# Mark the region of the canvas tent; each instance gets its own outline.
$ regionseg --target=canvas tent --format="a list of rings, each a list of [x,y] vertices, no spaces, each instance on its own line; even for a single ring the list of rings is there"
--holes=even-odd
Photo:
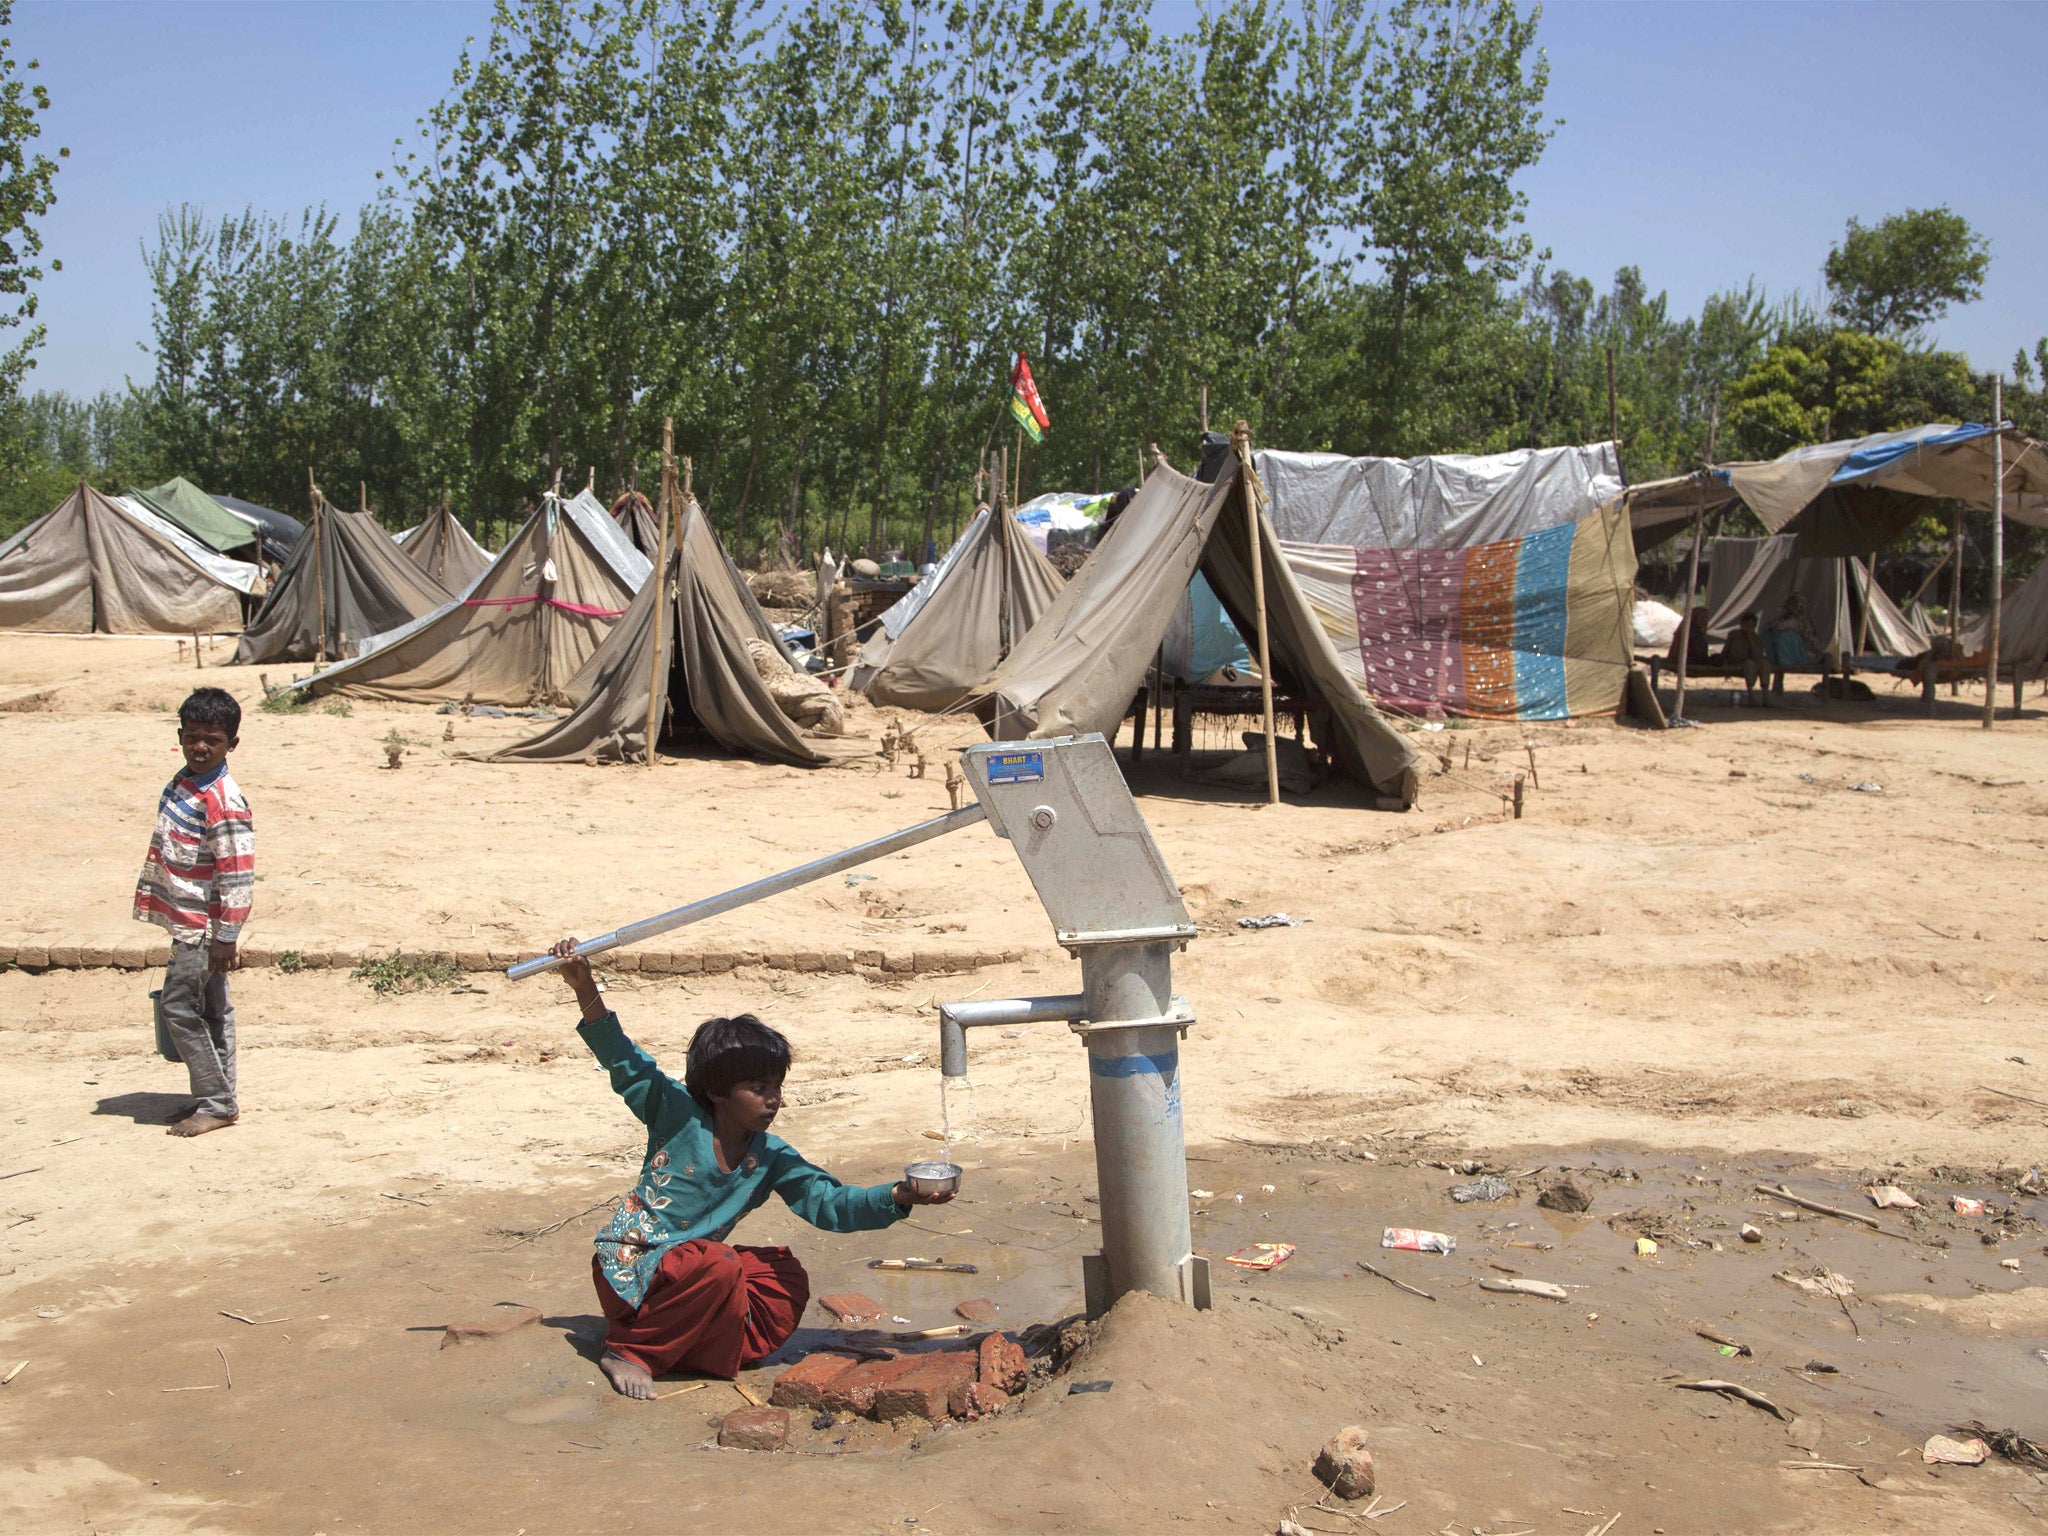
[[[988,678],[1002,659],[1045,613],[1062,587],[1061,577],[999,497],[995,507],[979,512],[946,555],[907,594],[881,616],[879,625],[859,653],[850,685],[878,704],[938,712],[952,707]]]
[[[745,648],[750,639],[777,647],[775,636],[751,591],[720,545],[695,497],[684,497],[676,542],[661,579],[646,581],[623,617],[564,691],[575,704],[573,712],[538,735],[495,754],[497,761],[647,761],[649,701],[658,687],[657,742],[701,732],[730,752],[806,766],[822,764],[830,758],[802,736],[777,705]]]
[[[1744,613],[1754,612],[1765,627],[1780,615],[1788,595],[1798,594],[1808,624],[1825,652],[1844,657],[1862,653],[1898,657],[1920,654],[1928,648],[1929,636],[1873,582],[1865,562],[1854,558],[1801,558],[1797,552],[1797,536],[1785,534],[1764,539],[1719,537],[1708,545],[1707,632],[1711,640],[1722,641],[1736,629]],[[1866,636],[1862,620],[1866,601],[1870,607],[1866,647],[1857,643]]]
[[[210,498],[234,516],[257,530],[263,557],[274,564],[281,564],[289,555],[304,531],[304,525],[292,516],[241,498],[213,493]]]
[[[2044,561],[2018,588],[2003,598],[2000,628],[2000,660],[2038,674],[2048,664],[2048,561]],[[1982,653],[1988,645],[1989,621],[1988,613],[1964,628],[1961,638],[1962,655]]]
[[[584,490],[570,500],[551,494],[468,591],[414,622],[363,641],[356,658],[325,669],[297,685],[317,694],[332,691],[411,702],[461,700],[517,707],[568,701],[568,685],[597,649],[649,574],[649,563],[629,544],[602,504]]]
[[[122,494],[145,505],[212,550],[250,563],[258,559],[260,536],[256,526],[220,505],[216,500],[182,477],[176,477],[148,490],[128,489]]]
[[[396,535],[396,543],[418,569],[450,595],[460,595],[490,566],[492,557],[457,520],[445,504],[417,526]]]
[[[249,623],[236,649],[235,662],[243,664],[339,658],[354,654],[362,640],[413,621],[447,603],[451,595],[413,563],[370,514],[337,509],[322,498],[315,505],[312,530],[302,537],[276,578],[263,605]]]
[[[1635,556],[1625,511],[1614,503],[1623,486],[1615,445],[1601,443],[1483,455],[1442,455],[1403,460],[1264,450],[1254,456],[1288,564],[1352,679],[1374,700],[1403,709],[1495,718],[1550,719],[1614,714],[1621,704],[1629,665]]]
[[[1239,470],[1233,459],[1210,484],[1161,466],[1153,473],[1042,618],[983,687],[982,720],[1000,740],[1115,731],[1152,665],[1175,609],[1199,569],[1242,631],[1255,634],[1251,543]],[[1343,771],[1381,793],[1412,804],[1419,786],[1421,758],[1367,700],[1345,670],[1285,560],[1269,520],[1259,518],[1270,649],[1276,685],[1310,699],[1320,741]]]
[[[628,490],[612,504],[611,512],[632,544],[651,561],[657,556],[659,532],[652,508],[643,493]]]
[[[144,507],[126,505],[82,484],[56,509],[0,544],[0,628],[62,633],[181,634],[230,632],[242,627],[241,593],[256,580],[255,568],[226,560]]]

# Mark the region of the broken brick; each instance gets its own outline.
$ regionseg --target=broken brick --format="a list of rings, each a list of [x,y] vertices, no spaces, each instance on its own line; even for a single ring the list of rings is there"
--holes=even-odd
[[[949,1397],[948,1410],[955,1417],[974,1419],[998,1413],[1011,1399],[1002,1389],[975,1381],[958,1384]]]
[[[820,1304],[830,1312],[843,1324],[857,1326],[881,1321],[890,1315],[887,1308],[878,1301],[861,1293],[839,1293],[818,1298]]]
[[[872,1417],[892,1423],[911,1416],[936,1421],[946,1417],[954,1390],[976,1383],[977,1357],[967,1350],[943,1350],[912,1357],[913,1367],[880,1385],[874,1396]]]
[[[1017,1342],[1002,1333],[991,1333],[981,1339],[978,1355],[978,1379],[982,1384],[999,1388],[1006,1393],[1014,1393],[1022,1390],[1029,1381],[1029,1364],[1022,1348]]]
[[[955,1314],[970,1323],[989,1324],[995,1322],[999,1309],[998,1304],[989,1298],[982,1297],[962,1301],[954,1307]]]
[[[790,1417],[785,1409],[772,1407],[749,1407],[728,1412],[721,1422],[717,1443],[722,1447],[771,1452],[781,1450],[786,1442]]]
[[[820,1389],[818,1407],[836,1413],[846,1412],[865,1416],[872,1413],[878,1391],[920,1364],[922,1356],[907,1355],[867,1361],[836,1375]]]
[[[830,1352],[818,1352],[806,1356],[785,1369],[776,1379],[771,1394],[771,1403],[784,1408],[816,1408],[820,1406],[823,1389],[832,1381],[860,1363],[858,1357]]]

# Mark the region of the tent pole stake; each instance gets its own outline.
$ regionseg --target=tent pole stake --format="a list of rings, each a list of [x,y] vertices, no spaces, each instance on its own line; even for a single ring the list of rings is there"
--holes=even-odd
[[[1992,729],[1995,721],[2002,620],[2003,540],[2003,425],[2002,375],[1994,379],[1993,420],[1993,470],[1991,589],[1988,628],[1985,704],[1982,723],[1984,730]]]
[[[663,633],[667,606],[666,582],[671,523],[678,513],[672,498],[675,479],[672,418],[664,418],[662,479],[659,494],[660,503],[657,557],[652,579],[655,583],[654,635],[651,651],[646,733],[646,765],[650,770],[655,766],[663,679],[661,666]]]
[[[1267,805],[1280,804],[1271,670],[1263,566],[1263,545],[1256,472],[1250,459],[1248,422],[1239,419],[1232,434],[1240,461],[1254,591],[1254,601],[1261,678],[1263,725],[1268,788]]]
[[[327,660],[327,615],[324,570],[324,552],[320,538],[320,515],[322,499],[309,464],[308,471],[309,492],[314,542],[314,555],[318,618],[318,633],[316,639],[316,664],[324,665]]]

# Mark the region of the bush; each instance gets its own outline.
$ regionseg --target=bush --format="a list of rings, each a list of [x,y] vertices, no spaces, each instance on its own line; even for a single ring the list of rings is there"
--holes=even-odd
[[[376,994],[390,996],[455,985],[461,973],[452,956],[440,952],[409,956],[400,952],[386,959],[363,959],[351,974],[352,978],[366,982]]]

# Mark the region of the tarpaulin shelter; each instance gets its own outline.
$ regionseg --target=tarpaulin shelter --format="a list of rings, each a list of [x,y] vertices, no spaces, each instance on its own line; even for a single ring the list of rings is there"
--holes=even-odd
[[[2048,665],[2048,561],[2042,562],[2020,587],[2003,598],[2000,628],[2000,660],[2037,674]],[[1982,653],[1988,645],[1989,621],[1988,614],[1964,627],[1961,637],[1961,653],[1966,655]]]
[[[451,595],[461,595],[491,565],[492,555],[470,535],[445,504],[416,526],[397,535],[395,541],[415,566]]]
[[[369,513],[339,510],[321,498],[315,505],[312,524],[277,575],[264,602],[245,630],[234,656],[238,664],[342,658],[354,654],[364,639],[402,626],[448,603],[452,594],[413,563]]]
[[[576,705],[571,714],[536,736],[494,754],[494,760],[647,762],[650,700],[656,709],[656,742],[702,733],[730,752],[810,767],[831,759],[801,735],[774,700],[745,647],[750,639],[780,648],[759,604],[726,553],[694,497],[683,497],[677,535],[660,580],[647,580],[619,622],[564,691]]]
[[[233,632],[242,626],[241,594],[256,582],[256,568],[226,560],[141,504],[125,504],[82,483],[60,506],[0,544],[0,628],[62,633],[177,634]]]
[[[878,627],[861,649],[849,684],[878,704],[938,712],[954,706],[987,679],[1008,652],[1049,609],[1064,581],[999,496],[994,507],[978,512],[947,554],[902,598],[882,615]]]
[[[1631,616],[1636,565],[1614,444],[1602,443],[1484,455],[1442,455],[1403,460],[1261,450],[1254,457],[1288,564],[1348,673],[1372,699],[1395,707],[1492,718],[1548,719],[1613,714],[1621,705],[1631,658]]]
[[[1823,652],[1840,658],[1862,653],[1899,657],[1916,655],[1927,650],[1930,637],[1873,582],[1866,562],[1852,558],[1801,558],[1797,552],[1797,536],[1786,534],[1761,539],[1724,537],[1712,540],[1708,548],[1710,575],[1706,597],[1708,637],[1720,642],[1736,629],[1744,613],[1755,613],[1764,627],[1779,618],[1788,596],[1799,596],[1807,625]],[[1869,604],[1868,646],[1858,645],[1864,636],[1863,609]]]
[[[329,691],[415,702],[462,700],[518,707],[568,701],[568,686],[623,614],[650,571],[649,562],[630,545],[607,511],[586,489],[570,500],[551,493],[468,591],[416,621],[362,641],[356,658],[325,669],[296,685],[317,694]]]
[[[216,503],[258,531],[263,557],[272,563],[281,564],[303,534],[304,525],[293,516],[238,497],[209,493]]]
[[[1175,610],[1199,569],[1243,633],[1255,634],[1251,536],[1245,509],[1246,488],[1234,457],[1209,484],[1162,466],[1155,470],[1049,609],[982,688],[981,717],[999,740],[1115,732],[1154,662]],[[1272,525],[1261,512],[1256,517],[1263,567],[1270,655],[1276,684],[1310,704],[1318,739],[1341,770],[1379,792],[1412,804],[1419,784],[1421,758],[1367,700],[1345,669],[1285,559]]]
[[[253,563],[259,554],[260,534],[255,524],[234,514],[195,485],[179,476],[147,490],[130,488],[122,494],[140,501],[213,551]]]

